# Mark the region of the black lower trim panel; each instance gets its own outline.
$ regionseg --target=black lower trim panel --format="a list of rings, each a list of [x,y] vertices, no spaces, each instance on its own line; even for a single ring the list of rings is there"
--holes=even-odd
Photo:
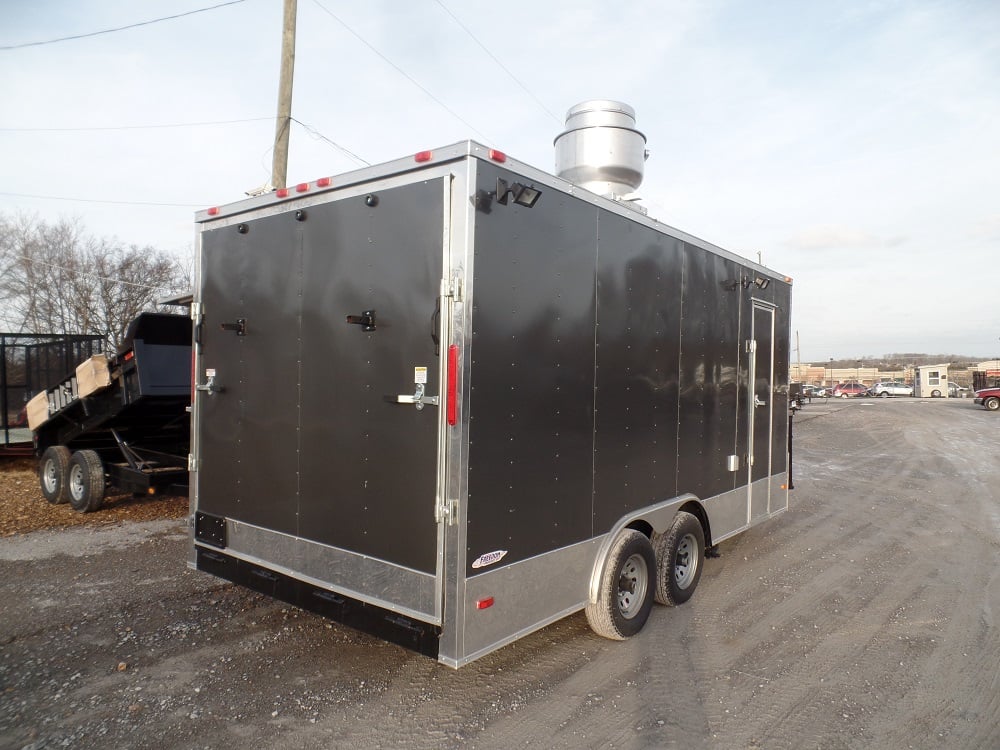
[[[436,659],[439,651],[440,628],[373,605],[332,592],[294,578],[213,550],[197,547],[197,569],[278,599],[364,632]]]

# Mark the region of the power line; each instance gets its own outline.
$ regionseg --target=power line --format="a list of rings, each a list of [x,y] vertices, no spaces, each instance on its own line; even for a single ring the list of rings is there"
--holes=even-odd
[[[497,63],[502,70],[526,93],[554,120],[561,126],[563,122],[559,117],[549,110],[541,100],[504,65],[502,61],[495,56],[452,11],[439,0],[434,0],[469,36],[493,61]]]
[[[53,39],[12,45],[0,46],[0,51],[4,51],[51,44],[101,35],[149,25],[168,20],[173,20],[187,16],[212,10],[219,8],[244,2],[246,0],[232,0],[213,6],[194,10],[170,16],[158,18],[114,28]]]
[[[13,256],[17,259],[67,272],[77,276],[81,276],[103,281],[108,281],[119,284],[152,290],[173,292],[175,290],[168,287],[162,287],[127,281],[115,278],[102,276],[92,273],[36,259],[29,256],[19,255],[21,256]]]
[[[251,118],[230,120],[178,123],[137,125],[115,126],[67,127],[62,128],[54,127],[39,127],[35,128],[21,127],[0,127],[0,132],[76,132],[109,131],[178,128],[236,124],[272,120],[272,117]]]
[[[385,62],[389,65],[455,118],[479,136],[488,143],[495,143],[494,139],[488,137],[473,126],[397,65],[356,32],[341,19],[323,5],[317,0],[313,0],[314,4],[326,13]]]
[[[0,191],[0,195],[13,197],[74,202],[122,205],[153,206],[169,207],[192,208],[201,208],[209,204],[173,203],[114,200],[56,196],[51,196],[32,194],[26,194]]]
[[[365,166],[370,166],[370,163],[324,135],[314,128],[306,124],[294,117],[289,118],[308,131],[313,136],[329,144],[351,159]]]

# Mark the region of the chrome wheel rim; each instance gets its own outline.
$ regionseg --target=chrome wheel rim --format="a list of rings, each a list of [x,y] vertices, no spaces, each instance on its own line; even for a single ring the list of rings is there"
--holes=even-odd
[[[42,479],[46,492],[52,494],[56,491],[58,482],[57,477],[57,469],[54,461],[50,459],[45,462]]]
[[[83,471],[79,465],[73,465],[70,471],[68,486],[69,491],[74,500],[80,500],[84,495]]]

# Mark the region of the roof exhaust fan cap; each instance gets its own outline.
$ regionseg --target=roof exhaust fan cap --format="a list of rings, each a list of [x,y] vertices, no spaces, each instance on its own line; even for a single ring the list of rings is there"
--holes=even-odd
[[[567,113],[564,131],[555,138],[555,173],[560,177],[600,195],[620,198],[634,192],[642,182],[644,174],[644,163],[648,157],[645,135],[635,128],[636,122],[634,108],[624,103],[612,100],[599,99],[584,101],[572,107]]]

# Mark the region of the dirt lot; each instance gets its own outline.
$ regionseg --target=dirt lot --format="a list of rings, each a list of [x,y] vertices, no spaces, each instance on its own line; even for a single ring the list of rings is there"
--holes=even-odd
[[[52,505],[44,502],[40,493],[35,460],[26,458],[2,458],[0,462],[0,538],[42,529],[62,529],[81,526],[98,527],[119,525],[126,521],[138,521],[184,517],[188,511],[188,502],[186,498],[149,497],[136,499],[131,495],[109,495],[100,513],[82,514],[75,512],[68,504]]]
[[[182,519],[115,520],[112,524],[17,534],[0,539],[0,748],[378,747],[383,748],[645,748],[682,747],[767,748],[1000,748],[1000,572],[1000,420],[969,401],[893,400],[812,403],[796,419],[795,488],[788,513],[721,545],[722,558],[709,560],[696,597],[680,609],[657,607],[642,634],[622,644],[592,636],[582,615],[573,616],[457,671],[186,568],[186,532]],[[174,516],[179,503],[139,504]]]

